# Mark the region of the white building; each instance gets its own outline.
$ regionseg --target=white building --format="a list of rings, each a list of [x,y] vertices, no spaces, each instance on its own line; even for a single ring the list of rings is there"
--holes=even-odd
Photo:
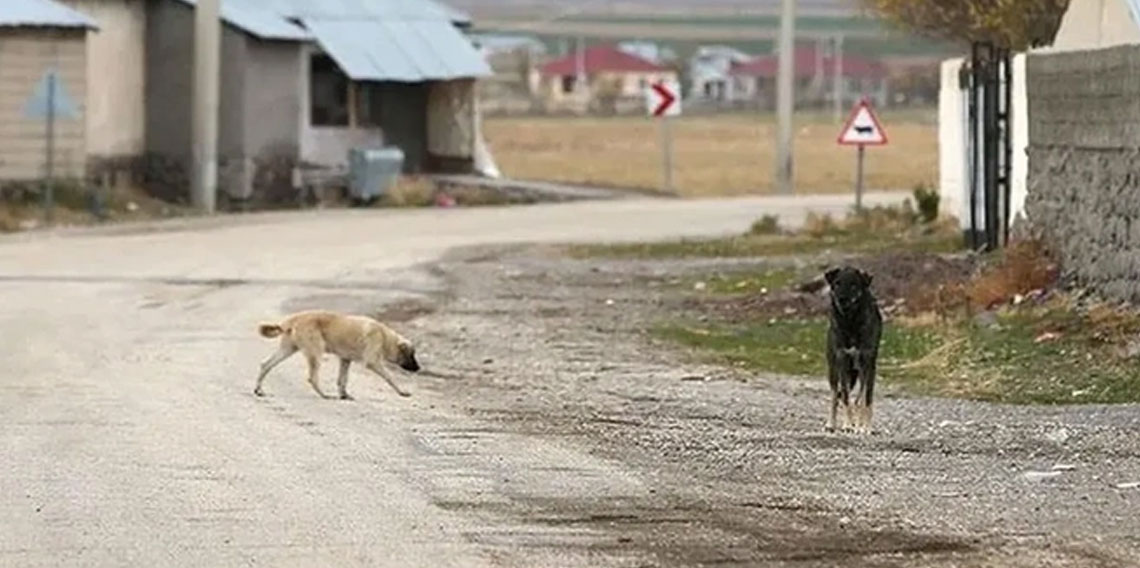
[[[730,71],[734,65],[749,61],[753,56],[731,47],[718,45],[701,46],[689,61],[690,81],[690,98],[698,101],[719,102],[729,102],[739,100],[749,100],[753,97],[754,83],[731,75]]]
[[[965,229],[969,222],[969,175],[967,157],[968,131],[968,108],[966,94],[960,87],[959,72],[966,59],[956,58],[943,61],[939,99],[939,182],[942,210],[957,216]],[[1033,50],[1033,53],[1095,49],[1125,44],[1140,44],[1140,0],[1071,0],[1052,44],[1048,47]],[[1012,69],[1011,197],[1011,219],[1022,215],[1027,189],[1028,165],[1027,149],[1029,142],[1026,82],[1026,53],[1013,56]]]

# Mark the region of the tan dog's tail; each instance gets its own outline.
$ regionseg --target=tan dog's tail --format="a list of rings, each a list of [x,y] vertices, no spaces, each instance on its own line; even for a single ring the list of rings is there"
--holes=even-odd
[[[266,338],[274,338],[279,336],[284,332],[284,328],[279,324],[261,323],[258,328],[260,335]]]

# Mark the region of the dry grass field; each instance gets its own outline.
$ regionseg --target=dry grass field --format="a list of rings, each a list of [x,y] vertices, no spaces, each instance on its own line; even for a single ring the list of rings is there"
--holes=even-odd
[[[485,131],[494,156],[503,174],[517,178],[659,190],[663,181],[659,124],[646,117],[487,117]],[[685,196],[723,196],[771,192],[773,175],[775,123],[772,115],[734,114],[680,117],[672,125],[675,156],[675,180],[679,193]],[[933,184],[937,176],[937,128],[935,111],[880,112],[890,145],[866,149],[866,185],[868,189],[910,189],[918,183]],[[795,179],[798,193],[852,192],[856,159],[856,149],[835,144],[840,126],[829,115],[801,114],[796,119]]]

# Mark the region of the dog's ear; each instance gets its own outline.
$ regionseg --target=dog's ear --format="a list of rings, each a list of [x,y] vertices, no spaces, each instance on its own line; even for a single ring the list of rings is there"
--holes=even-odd
[[[839,272],[839,268],[831,268],[824,273],[824,278],[828,285],[832,285]]]
[[[870,287],[873,280],[873,276],[869,273],[863,270],[858,270],[862,281],[865,286]]]

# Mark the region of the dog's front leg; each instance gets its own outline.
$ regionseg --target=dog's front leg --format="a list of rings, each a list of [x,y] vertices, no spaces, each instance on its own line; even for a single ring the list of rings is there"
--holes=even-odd
[[[861,433],[864,426],[863,422],[864,396],[866,383],[865,378],[863,360],[863,356],[861,352],[856,352],[852,355],[853,367],[853,373],[855,389],[852,416],[852,430],[857,433]]]
[[[403,390],[396,384],[391,376],[382,365],[376,365],[370,364],[366,367],[379,375],[388,383],[397,394],[403,397],[411,397],[410,393]]]
[[[836,431],[838,408],[840,399],[839,388],[840,380],[833,361],[829,361],[829,370],[830,404],[830,411],[828,419],[825,426],[825,431],[832,432]]]
[[[347,384],[349,376],[349,370],[352,360],[341,358],[338,377],[337,381],[338,393],[341,400],[353,400],[353,397],[348,394],[347,389]]]
[[[862,433],[868,434],[872,433],[872,409],[873,393],[876,376],[876,366],[877,352],[870,352],[865,354],[861,367],[860,380],[861,386],[860,390],[861,396],[860,395],[862,410]]]
[[[833,391],[832,391],[830,413],[825,429],[829,432],[833,432],[836,430],[836,426],[839,402],[839,398],[838,393]]]

